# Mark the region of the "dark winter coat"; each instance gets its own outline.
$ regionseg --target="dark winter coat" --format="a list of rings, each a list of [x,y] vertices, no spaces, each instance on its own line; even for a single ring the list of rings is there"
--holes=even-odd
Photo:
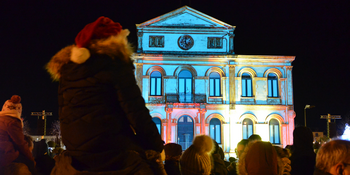
[[[305,127],[298,127],[294,129],[293,134],[293,152],[291,158],[290,156],[291,164],[291,169],[292,167],[290,174],[293,175],[311,175],[313,174],[316,161],[316,155],[313,150],[313,137],[312,132],[309,128]]]
[[[16,159],[19,155],[20,154],[22,154],[27,158],[32,161],[34,161],[34,159],[31,152],[30,151],[27,143],[24,139],[23,131],[22,127],[22,123],[20,119],[20,114],[15,110],[11,110],[9,111],[1,111],[0,114],[0,168],[8,165]]]
[[[168,175],[181,175],[179,163],[179,161],[175,160],[165,160],[164,166],[165,170]]]
[[[160,153],[163,149],[163,142],[145,104],[139,88],[134,77],[134,67],[130,58],[131,52],[126,43],[117,41],[110,42],[101,46],[98,42],[91,44],[88,48],[91,55],[86,61],[80,64],[70,61],[71,51],[74,46],[69,46],[63,49],[53,57],[47,66],[48,70],[54,78],[59,78],[58,100],[59,102],[59,116],[63,142],[67,150],[67,155],[72,156],[73,162],[73,167],[79,170],[97,171],[120,170],[134,166],[144,157],[144,150],[154,150]],[[137,154],[133,154],[136,150]]]

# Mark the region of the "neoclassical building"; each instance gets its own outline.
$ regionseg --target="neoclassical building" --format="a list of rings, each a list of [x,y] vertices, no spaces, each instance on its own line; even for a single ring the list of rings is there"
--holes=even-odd
[[[264,141],[269,141],[276,145],[285,146],[291,144],[293,140],[292,136],[295,115],[293,103],[292,68],[293,56],[236,55],[234,51],[234,33],[235,27],[218,20],[187,6],[185,6],[171,12],[137,25],[138,45],[137,51],[134,55],[136,69],[135,73],[136,79],[146,103],[163,139],[166,143],[173,142],[181,144],[184,150],[191,145],[192,139],[199,134],[209,135],[220,144],[226,154],[233,154],[237,144],[241,139],[246,139],[252,134],[259,134]]]

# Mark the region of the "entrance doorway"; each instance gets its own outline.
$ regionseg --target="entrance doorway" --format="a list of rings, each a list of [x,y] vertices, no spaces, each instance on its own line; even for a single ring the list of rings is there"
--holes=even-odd
[[[186,115],[182,116],[178,119],[178,135],[177,133],[178,139],[177,137],[178,144],[180,144],[181,145],[183,150],[186,150],[192,143],[194,132],[193,120],[190,116]]]

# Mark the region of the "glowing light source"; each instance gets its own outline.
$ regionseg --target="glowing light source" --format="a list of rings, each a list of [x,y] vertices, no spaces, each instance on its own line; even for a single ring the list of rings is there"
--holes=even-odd
[[[345,129],[343,135],[340,137],[344,140],[349,140],[350,142],[350,128],[348,124],[346,122],[345,127]]]

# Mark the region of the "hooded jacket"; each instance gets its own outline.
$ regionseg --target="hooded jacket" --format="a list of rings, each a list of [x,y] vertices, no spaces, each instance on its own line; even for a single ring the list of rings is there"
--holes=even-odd
[[[12,162],[18,157],[20,153],[22,154],[30,160],[34,161],[32,154],[29,149],[27,142],[24,140],[22,120],[20,118],[20,113],[19,113],[15,110],[9,110],[7,111],[1,111],[0,114],[0,167],[3,167],[8,165]]]
[[[135,162],[139,161],[135,154],[127,155],[131,151],[136,151],[140,156],[144,155],[144,150],[154,150],[160,153],[163,149],[163,142],[145,104],[139,88],[134,77],[134,67],[130,57],[132,53],[130,47],[126,40],[126,36],[130,33],[124,29],[120,34],[101,40],[93,40],[87,48],[88,52],[79,52],[80,49],[73,45],[65,47],[55,55],[47,65],[48,72],[52,75],[53,79],[59,80],[58,96],[59,108],[59,117],[61,126],[62,140],[67,149],[66,155],[72,156],[72,166],[78,170],[99,171],[120,170],[132,165],[136,166]]]

